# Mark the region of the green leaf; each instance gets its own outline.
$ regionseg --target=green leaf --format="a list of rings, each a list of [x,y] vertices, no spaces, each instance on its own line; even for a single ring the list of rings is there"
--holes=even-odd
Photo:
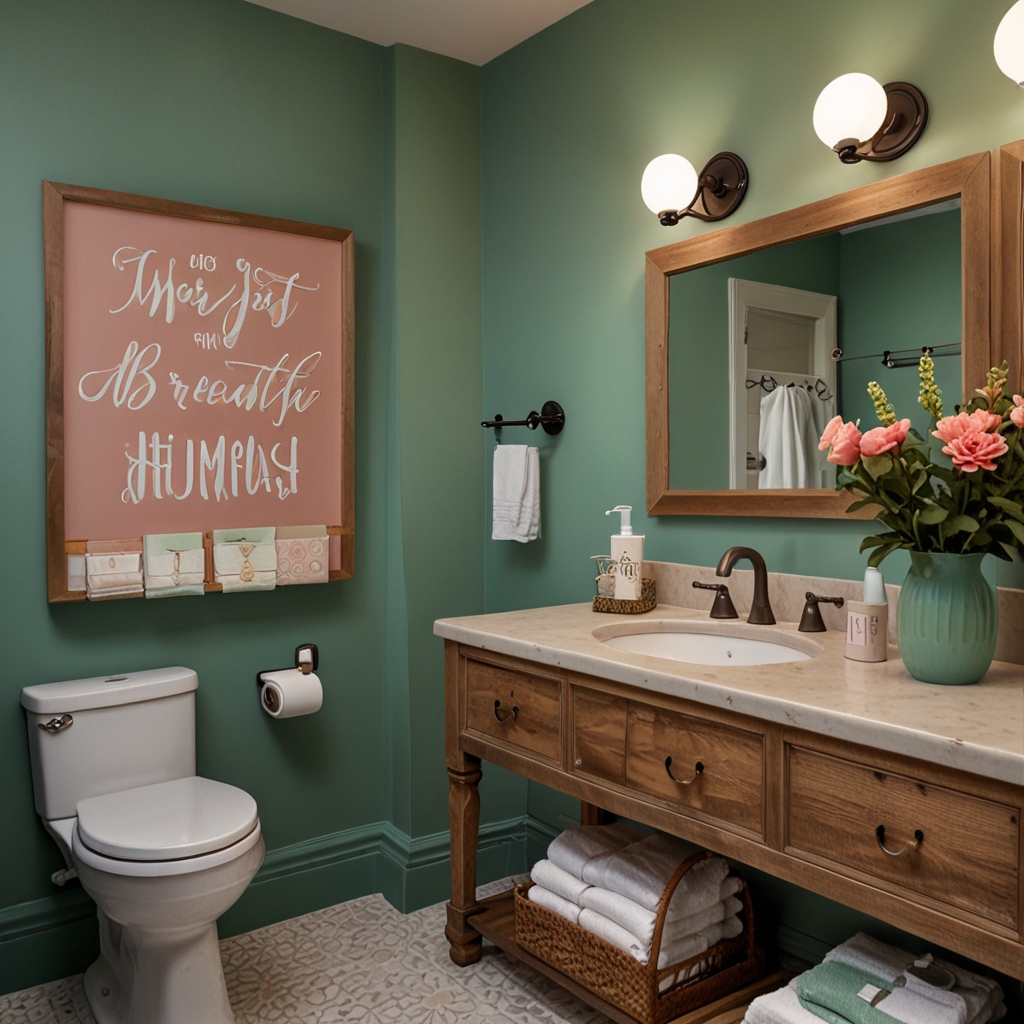
[[[1016,539],[1022,544],[1024,544],[1024,525],[1014,520],[1008,520],[1005,524],[1011,531]]]
[[[1001,541],[1000,544],[1001,548],[1005,551],[1008,557],[1008,560],[1012,561],[1016,555],[1018,549],[1011,544]]]
[[[846,509],[846,513],[849,514],[859,510],[870,505],[877,505],[878,501],[873,497],[868,497],[854,502]]]
[[[861,457],[861,463],[872,479],[876,480],[893,468],[893,460],[888,453],[873,457]]]
[[[980,529],[980,525],[977,520],[968,515],[956,515],[945,522],[943,532],[947,537],[959,532],[967,532],[974,533]]]
[[[871,548],[880,546],[889,543],[893,538],[891,536],[869,536],[864,538],[860,545],[860,554]]]
[[[900,541],[895,541],[878,548],[872,553],[868,561],[868,565],[872,567],[876,567],[890,554],[901,546]]]
[[[929,505],[920,512],[919,522],[925,525],[935,525],[943,522],[947,519],[949,514],[946,509],[936,505]]]
[[[1005,511],[1011,515],[1016,519],[1024,522],[1024,507],[1019,503],[1003,497],[992,496],[987,499],[989,503]]]

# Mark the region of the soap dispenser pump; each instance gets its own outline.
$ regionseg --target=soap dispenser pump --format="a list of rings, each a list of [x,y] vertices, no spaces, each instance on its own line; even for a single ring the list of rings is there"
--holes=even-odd
[[[619,533],[611,535],[611,558],[615,565],[615,599],[635,601],[641,599],[642,587],[642,572],[644,535],[634,535],[631,523],[632,506],[619,505],[605,512],[606,516],[617,512],[621,516]]]

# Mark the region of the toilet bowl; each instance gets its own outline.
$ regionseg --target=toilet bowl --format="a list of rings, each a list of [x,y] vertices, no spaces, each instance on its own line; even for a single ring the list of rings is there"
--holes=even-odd
[[[27,687],[21,697],[27,713],[36,807],[64,855],[69,870],[55,874],[55,881],[76,875],[97,905],[101,954],[85,973],[85,994],[98,1024],[233,1024],[219,953],[216,919],[240,897],[262,863],[265,851],[255,800],[241,789],[194,774],[194,691],[199,681],[190,669],[167,669],[115,677]]]

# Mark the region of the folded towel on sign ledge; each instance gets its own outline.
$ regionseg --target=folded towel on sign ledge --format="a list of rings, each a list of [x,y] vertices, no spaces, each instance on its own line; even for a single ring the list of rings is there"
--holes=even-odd
[[[85,558],[87,598],[92,601],[144,594],[144,587],[142,545],[141,539],[114,541],[88,541]]]
[[[495,448],[493,463],[492,540],[513,540],[525,543],[540,537],[540,494],[539,449],[524,445],[499,445]]]

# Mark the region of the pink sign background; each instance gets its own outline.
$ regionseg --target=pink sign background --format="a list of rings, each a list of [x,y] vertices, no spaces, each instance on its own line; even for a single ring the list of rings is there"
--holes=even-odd
[[[135,211],[68,200],[64,202],[64,433],[65,537],[80,540],[137,538],[147,534],[264,526],[336,525],[342,522],[342,244],[335,240]]]

